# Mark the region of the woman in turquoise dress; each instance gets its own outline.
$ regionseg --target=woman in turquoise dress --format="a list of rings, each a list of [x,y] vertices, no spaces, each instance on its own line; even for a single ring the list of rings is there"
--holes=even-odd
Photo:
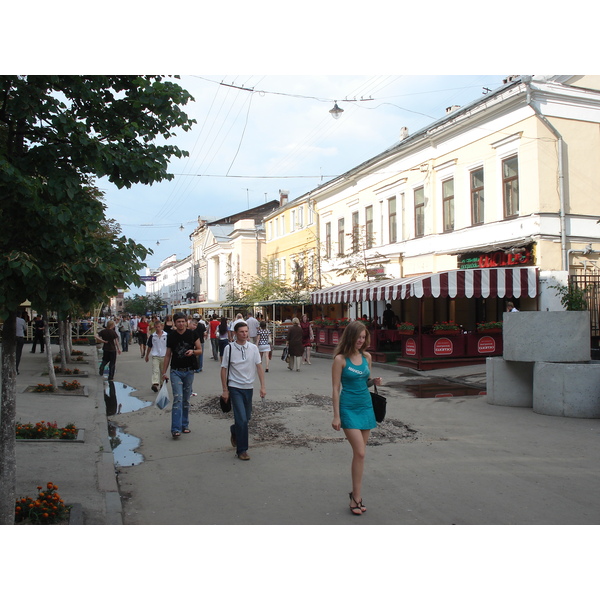
[[[371,429],[377,427],[373,410],[371,397],[367,386],[371,384],[381,385],[381,378],[369,379],[371,368],[371,356],[366,350],[370,342],[369,331],[361,321],[353,321],[345,329],[335,351],[332,369],[332,386],[333,416],[332,427],[337,431],[343,429],[346,437],[352,447],[353,455],[351,470],[352,480],[352,490],[349,494],[350,500],[350,511],[356,516],[362,515],[366,510],[362,500],[362,481],[366,448]]]

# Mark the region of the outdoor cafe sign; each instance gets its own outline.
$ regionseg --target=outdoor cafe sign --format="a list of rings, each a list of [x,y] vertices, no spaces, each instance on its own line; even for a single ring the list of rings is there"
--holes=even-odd
[[[530,245],[529,247],[516,249],[512,252],[498,251],[486,253],[475,253],[463,254],[458,256],[458,268],[463,269],[488,268],[502,267],[521,266],[528,265],[533,263],[532,249]]]

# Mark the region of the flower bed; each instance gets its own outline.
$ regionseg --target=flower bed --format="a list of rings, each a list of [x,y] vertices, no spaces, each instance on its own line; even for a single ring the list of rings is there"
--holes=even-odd
[[[435,335],[447,335],[458,334],[461,330],[460,326],[452,321],[448,322],[436,323],[432,326],[432,333]]]
[[[67,523],[71,507],[64,504],[63,500],[57,493],[58,487],[51,482],[48,482],[45,491],[41,486],[37,486],[38,492],[38,498],[34,499],[28,496],[16,500],[15,507],[15,523],[28,524],[40,524],[38,525]]]
[[[489,332],[487,333],[502,331],[502,327],[503,323],[501,322],[490,321],[490,322],[477,323],[477,331],[480,332]]]
[[[70,423],[63,428],[59,428],[56,422],[49,422],[41,421],[35,424],[29,423],[24,424],[17,422],[16,427],[16,439],[58,439],[73,440],[77,438],[77,429],[74,424]]]

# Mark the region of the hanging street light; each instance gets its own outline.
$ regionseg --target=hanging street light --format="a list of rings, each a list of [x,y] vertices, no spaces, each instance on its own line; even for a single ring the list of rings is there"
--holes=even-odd
[[[344,111],[343,109],[338,106],[337,101],[334,101],[334,106],[329,112],[334,119],[338,119]]]

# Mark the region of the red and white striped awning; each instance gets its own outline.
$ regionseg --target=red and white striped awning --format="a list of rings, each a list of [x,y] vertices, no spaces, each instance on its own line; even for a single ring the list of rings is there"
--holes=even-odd
[[[456,270],[399,279],[367,282],[351,282],[316,291],[311,294],[312,304],[330,304],[378,300],[388,301],[398,299],[430,297],[471,298],[515,298],[526,297],[535,298],[538,294],[538,269],[534,267],[516,267],[514,268],[499,268]]]

